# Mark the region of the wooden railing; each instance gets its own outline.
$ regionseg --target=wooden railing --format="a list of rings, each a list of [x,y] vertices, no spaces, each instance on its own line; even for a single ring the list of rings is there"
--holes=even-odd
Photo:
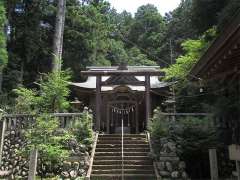
[[[85,180],[90,180],[91,175],[92,171],[93,162],[95,154],[97,144],[98,138],[99,133],[97,132],[96,132],[93,146],[90,159],[89,167]]]
[[[3,116],[1,121],[4,122],[5,120],[6,128],[5,130],[8,130],[18,128],[23,128],[26,126],[33,124],[35,121],[37,116],[33,115],[25,114],[7,114]],[[52,114],[49,114],[59,119],[60,124],[60,128],[65,128],[69,127],[70,123],[77,121],[77,119],[83,114],[81,113],[56,113]]]

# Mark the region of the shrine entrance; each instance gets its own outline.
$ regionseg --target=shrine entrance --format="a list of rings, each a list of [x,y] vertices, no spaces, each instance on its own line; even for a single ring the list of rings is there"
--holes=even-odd
[[[123,123],[124,133],[134,133],[138,132],[138,125],[139,121],[138,116],[138,107],[137,102],[133,101],[121,100],[117,101],[115,101],[109,102],[108,106],[108,110],[107,123],[110,127],[109,128],[109,132],[118,134],[121,133],[122,121],[123,119]]]
[[[88,87],[93,87],[95,97],[94,99],[95,101],[93,109],[94,109],[94,128],[98,131],[102,131],[108,133],[120,133],[121,126],[122,120],[125,133],[136,133],[143,132],[147,127],[151,118],[152,109],[151,92],[164,87],[161,83],[158,78],[163,74],[158,68],[160,67],[133,67],[122,64],[118,67],[113,67],[93,68],[87,71],[82,71],[81,74],[88,76],[90,81],[80,84],[79,85],[85,88]]]

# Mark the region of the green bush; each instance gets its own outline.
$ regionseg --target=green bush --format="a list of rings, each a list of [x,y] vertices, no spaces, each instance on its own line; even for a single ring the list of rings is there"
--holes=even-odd
[[[218,135],[216,129],[212,124],[212,117],[193,117],[191,116],[178,118],[177,116],[175,121],[173,121],[167,116],[162,115],[159,109],[156,109],[154,115],[153,122],[150,129],[151,136],[153,137],[153,142],[155,143],[153,146],[156,153],[158,156],[161,147],[161,143],[160,138],[166,138],[172,141],[176,142],[178,148],[177,152],[181,159],[183,159],[187,164],[187,170],[191,178],[205,178],[209,176],[209,168],[208,149],[212,147],[218,147],[221,145],[218,141],[217,136]]]
[[[69,102],[67,99],[69,95],[70,91],[68,87],[68,81],[70,78],[69,72],[67,71],[61,71],[59,72],[54,72],[47,74],[43,75],[43,76],[39,83],[39,90],[35,90],[24,88],[20,88],[15,90],[15,91],[17,95],[15,108],[15,112],[18,113],[46,113],[61,112],[65,112],[69,107]]]
[[[55,167],[63,162],[63,160],[69,156],[69,152],[67,148],[65,146],[66,142],[72,138],[74,136],[67,131],[65,130],[59,130],[59,120],[54,117],[50,115],[46,114],[42,114],[41,116],[37,117],[36,122],[32,127],[26,130],[25,129],[24,135],[27,140],[27,145],[23,148],[22,153],[29,155],[30,153],[33,149],[37,149],[39,153],[40,160],[39,165],[40,163],[40,167],[45,167],[45,168],[48,172],[52,172],[56,173],[59,171]]]
[[[167,120],[166,121],[166,116],[162,115],[160,110],[158,107],[154,112],[154,114],[152,120],[149,125],[148,130],[150,131],[151,135],[154,139],[158,139],[162,137],[167,136],[169,131],[169,124]]]
[[[83,112],[79,118],[74,121],[73,122],[70,126],[72,132],[76,137],[78,141],[79,142],[87,145],[92,144],[93,140],[93,136],[92,123],[93,119],[91,111],[87,110],[89,109],[85,107]]]

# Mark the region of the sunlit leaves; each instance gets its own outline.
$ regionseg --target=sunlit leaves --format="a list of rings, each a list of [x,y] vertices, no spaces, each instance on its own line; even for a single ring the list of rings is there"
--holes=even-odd
[[[166,78],[167,80],[172,79],[180,80],[184,80],[189,73],[191,69],[196,63],[204,52],[208,46],[209,44],[216,35],[216,33],[215,28],[208,30],[205,34],[198,39],[196,40],[186,40],[186,41],[182,43],[182,47],[185,52],[185,54],[177,58],[176,63],[167,68],[163,69],[163,70],[166,74]]]
[[[0,3],[0,71],[4,66],[5,65],[6,65],[8,58],[8,56],[6,48],[6,35],[4,29],[5,31],[6,16],[6,12],[4,7],[4,3],[2,0]]]

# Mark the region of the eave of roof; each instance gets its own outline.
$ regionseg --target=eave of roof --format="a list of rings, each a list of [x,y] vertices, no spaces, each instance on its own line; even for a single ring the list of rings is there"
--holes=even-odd
[[[213,62],[217,60],[216,57],[218,53],[223,53],[221,52],[224,46],[232,39],[234,39],[235,34],[240,31],[240,10],[233,18],[228,25],[227,24],[221,34],[216,38],[208,49],[200,59],[194,67],[193,67],[188,76],[190,80],[194,80],[198,78],[202,78],[202,77],[208,70],[207,66],[212,64]]]
[[[89,76],[86,82],[80,83],[70,83],[70,85],[72,85],[76,87],[92,90],[96,89],[96,77],[94,76]],[[152,76],[154,77],[150,77],[150,81],[151,89],[159,89],[170,86],[174,83],[163,82],[159,81],[158,77],[156,76]],[[145,87],[143,86],[135,86],[130,84],[126,84],[131,90],[136,91],[145,91]],[[114,88],[120,86],[118,85],[115,85],[111,86],[104,86],[102,87],[102,91],[112,91]],[[143,76],[136,76],[136,78],[140,81],[144,81],[145,79],[145,77]],[[103,75],[102,80],[105,81],[110,78],[109,77],[109,76],[104,76]]]

